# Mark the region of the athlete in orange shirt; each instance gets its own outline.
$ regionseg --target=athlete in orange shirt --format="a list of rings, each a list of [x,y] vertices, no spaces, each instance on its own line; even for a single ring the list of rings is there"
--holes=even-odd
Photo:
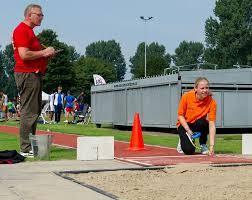
[[[182,153],[181,150],[186,154],[193,154],[195,151],[195,147],[192,143],[192,139],[191,137],[194,132],[200,132],[201,134],[199,140],[201,148],[201,153],[204,154],[214,155],[214,148],[216,128],[215,129],[216,111],[216,103],[212,96],[211,92],[209,90],[209,81],[204,77],[199,77],[195,82],[194,89],[187,92],[183,95],[180,101],[178,109],[178,123],[177,121],[178,132],[180,139],[177,150]],[[208,132],[210,136],[210,147],[208,151],[207,142],[207,136]]]

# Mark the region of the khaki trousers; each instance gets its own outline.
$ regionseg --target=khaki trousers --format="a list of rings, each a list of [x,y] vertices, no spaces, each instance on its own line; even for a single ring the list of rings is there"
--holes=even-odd
[[[32,133],[34,136],[36,132],[37,120],[41,112],[42,100],[42,77],[40,74],[30,73],[25,73],[15,72],[14,74],[16,83],[19,93],[21,102],[20,113],[20,132],[19,130],[20,138],[20,150],[23,152],[28,152],[31,150],[31,146],[29,138],[29,134]]]

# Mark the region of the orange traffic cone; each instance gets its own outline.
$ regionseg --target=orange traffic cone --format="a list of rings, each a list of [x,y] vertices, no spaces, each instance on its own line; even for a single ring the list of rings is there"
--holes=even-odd
[[[144,144],[143,140],[141,124],[140,120],[139,113],[135,113],[134,120],[133,124],[131,137],[130,141],[130,145],[129,149],[132,150],[143,150],[144,148]]]

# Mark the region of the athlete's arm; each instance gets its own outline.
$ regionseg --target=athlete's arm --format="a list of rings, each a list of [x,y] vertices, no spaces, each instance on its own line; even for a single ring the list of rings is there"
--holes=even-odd
[[[184,116],[180,115],[179,114],[178,119],[179,121],[182,126],[183,126],[187,133],[192,135],[193,133],[189,126],[188,125],[186,121]]]
[[[214,153],[215,137],[216,132],[215,121],[209,121],[209,134],[210,144],[209,151],[209,155],[213,155]]]

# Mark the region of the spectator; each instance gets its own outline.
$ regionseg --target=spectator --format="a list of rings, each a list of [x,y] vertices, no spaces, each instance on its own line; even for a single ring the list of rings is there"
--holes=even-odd
[[[63,108],[64,94],[62,92],[62,87],[60,86],[58,86],[57,91],[54,95],[54,101],[53,99],[54,105],[54,109],[55,119],[55,123],[59,123],[60,122],[61,114]]]
[[[77,102],[78,102],[80,108],[80,112],[83,112],[84,108],[85,101],[84,103],[85,99],[84,93],[83,90],[77,98]]]
[[[70,91],[68,91],[67,94],[67,96],[65,96],[65,100],[66,116],[66,120],[63,122],[67,122],[68,124],[69,120],[69,114],[71,114],[73,118],[72,122],[73,120],[74,122],[74,101],[76,101],[76,98],[75,97],[71,95]]]
[[[80,107],[78,102],[77,101],[76,99],[74,102],[74,112],[80,112]]]
[[[15,118],[16,110],[14,103],[9,99],[7,104],[8,110],[8,118],[10,119],[11,118]]]
[[[50,100],[49,104],[50,116],[50,120],[53,122],[55,122],[54,118],[53,120],[54,116],[54,110],[55,112],[54,105],[54,97],[55,93],[52,92],[50,95],[49,101]]]
[[[16,98],[16,119],[19,119],[20,115],[20,106],[21,100],[20,102],[20,97],[19,94]]]
[[[8,98],[7,94],[4,94],[3,91],[0,91],[1,106],[2,116],[0,117],[5,118],[5,121],[9,120],[8,119],[8,113],[7,115],[8,111],[7,105],[8,103]]]
[[[1,95],[1,91],[0,93],[0,119],[4,118],[3,117],[3,109],[2,111],[3,107],[3,97]]]

